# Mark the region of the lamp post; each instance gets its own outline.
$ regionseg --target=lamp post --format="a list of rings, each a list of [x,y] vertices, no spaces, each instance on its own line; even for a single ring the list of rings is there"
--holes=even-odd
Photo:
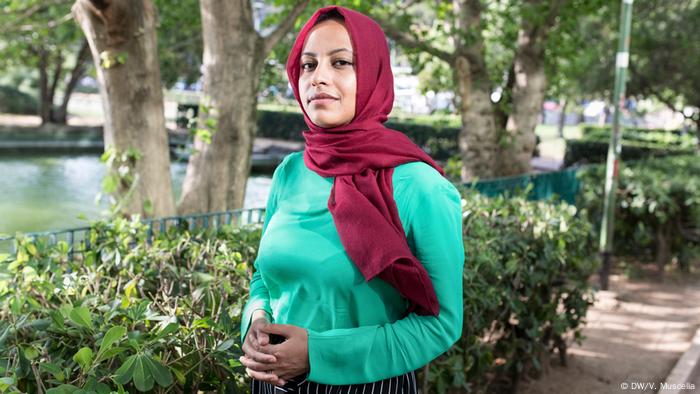
[[[615,81],[613,99],[614,106],[613,125],[607,157],[603,218],[601,227],[599,248],[603,262],[600,273],[600,281],[601,289],[608,290],[608,278],[610,273],[613,244],[615,200],[615,193],[617,189],[619,166],[620,166],[621,134],[620,126],[621,108],[625,98],[625,89],[627,73],[629,62],[629,50],[632,10],[633,0],[622,0],[622,7],[620,21],[618,48],[616,59]]]

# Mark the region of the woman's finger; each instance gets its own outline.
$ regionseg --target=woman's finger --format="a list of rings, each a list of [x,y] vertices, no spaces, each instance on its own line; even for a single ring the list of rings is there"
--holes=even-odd
[[[275,334],[284,336],[288,336],[297,327],[292,325],[278,324],[267,324],[260,327],[260,331],[264,333],[271,334]]]
[[[265,346],[269,344],[270,343],[269,336],[268,334],[261,331],[258,331],[257,339],[260,346]]]
[[[267,371],[263,372],[254,370],[246,367],[246,373],[252,378],[261,381],[267,382],[272,384],[276,384],[279,382],[279,378],[271,371]]]
[[[274,363],[265,363],[257,361],[250,357],[246,356],[242,356],[238,359],[244,366],[253,370],[264,372],[269,371],[274,369],[274,367],[278,364]]]
[[[260,351],[253,349],[246,352],[244,351],[245,355],[255,361],[261,363],[277,363],[277,358],[273,355],[269,353],[268,345],[260,349]]]

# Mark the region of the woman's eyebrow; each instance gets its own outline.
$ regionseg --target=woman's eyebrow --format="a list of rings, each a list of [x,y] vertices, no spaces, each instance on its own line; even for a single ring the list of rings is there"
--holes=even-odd
[[[327,55],[332,55],[339,52],[346,51],[352,54],[352,50],[345,48],[337,48],[328,52]],[[302,55],[317,57],[318,55],[317,53],[313,52],[303,52]]]

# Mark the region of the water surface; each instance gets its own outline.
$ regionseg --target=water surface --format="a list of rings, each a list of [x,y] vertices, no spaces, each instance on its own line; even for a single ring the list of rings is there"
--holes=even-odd
[[[13,234],[18,231],[26,232],[41,231],[86,226],[90,220],[98,219],[107,207],[105,202],[99,204],[94,201],[101,188],[101,181],[106,171],[105,165],[101,163],[98,156],[89,154],[81,155],[2,155],[0,157],[0,234]],[[264,207],[269,191],[271,180],[267,175],[253,176],[248,180],[244,208]],[[176,162],[171,165],[174,194],[179,197],[186,169],[186,163]]]

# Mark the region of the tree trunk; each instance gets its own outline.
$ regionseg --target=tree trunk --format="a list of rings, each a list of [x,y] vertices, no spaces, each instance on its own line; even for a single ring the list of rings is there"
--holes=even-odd
[[[506,128],[508,139],[503,149],[500,174],[506,176],[526,173],[531,171],[531,162],[536,143],[535,131],[543,103],[546,84],[546,78],[544,68],[544,49],[534,29],[527,30],[521,29],[519,33],[515,62],[515,76],[512,94],[512,110]]]
[[[264,59],[262,52],[262,39],[253,28],[251,3],[245,0],[231,1],[201,0],[200,4],[202,19],[204,47],[203,61],[204,73],[203,96],[206,100],[200,105],[210,107],[205,111],[200,111],[199,129],[206,128],[207,124],[215,124],[210,143],[197,136],[194,143],[195,152],[190,158],[183,186],[183,192],[178,208],[180,213],[210,212],[242,208],[247,180],[251,164],[252,146],[256,130],[255,113],[257,102],[258,82]]]
[[[568,102],[566,98],[562,97],[559,102],[560,106],[560,111],[561,109],[558,125],[558,134],[559,138],[564,138],[564,131],[566,120],[566,112],[568,104]]]
[[[494,112],[494,107],[490,99],[491,91],[491,83],[485,66],[484,45],[481,30],[481,4],[479,0],[455,0],[454,5],[457,16],[457,28],[472,33],[472,39],[466,42],[458,38],[456,42],[457,53],[455,57],[453,74],[459,97],[459,106],[462,122],[462,129],[459,136],[459,147],[462,160],[461,181],[469,181],[476,177],[487,178],[494,176],[498,147],[498,134]]]
[[[157,53],[156,32],[156,11],[152,0],[146,0],[135,2],[127,0],[77,0],[72,9],[73,16],[81,27],[88,41],[97,73],[105,116],[104,137],[106,146],[112,146],[119,152],[137,150],[141,157],[133,163],[129,169],[135,180],[129,195],[123,207],[123,212],[129,214],[139,213],[145,216],[166,216],[175,213],[170,174],[170,166],[168,142],[165,126],[163,98]]]
[[[656,231],[656,260],[658,271],[658,275],[659,279],[663,279],[665,266],[671,260],[671,233],[672,231],[668,223],[659,226]]]
[[[498,146],[498,133],[496,128],[493,107],[490,97],[489,81],[484,69],[478,70],[465,57],[457,57],[454,69],[458,91],[460,98],[459,107],[462,123],[462,127],[459,137],[459,147],[462,159],[461,181],[466,182],[477,178],[489,178],[497,175],[494,171],[497,160]]]
[[[64,95],[62,99],[61,104],[56,111],[52,120],[56,123],[65,124],[67,123],[67,109],[71,96],[75,89],[79,81],[83,76],[85,72],[88,59],[90,55],[90,48],[87,40],[84,40],[82,44],[79,52],[76,58],[76,62],[70,74],[70,78],[64,90]]]
[[[700,150],[700,112],[695,119],[696,132],[697,138],[697,148],[699,152]],[[698,107],[699,109],[700,107],[700,106]]]
[[[55,119],[56,116],[54,103],[55,99],[55,94],[62,74],[63,68],[63,61],[64,59],[60,50],[55,54],[54,63],[53,74],[50,87],[48,91],[47,98],[49,105],[50,110],[49,111],[50,117],[49,121],[56,124]]]
[[[203,101],[200,105],[208,108],[204,111],[200,110],[199,128],[211,133],[211,143],[197,134],[194,143],[195,151],[189,160],[178,210],[182,214],[230,210],[243,208],[247,180],[250,172],[253,142],[256,132],[256,113],[258,86],[265,58],[282,36],[292,28],[295,20],[308,4],[308,0],[297,3],[287,16],[269,36],[261,37],[254,29],[252,5],[249,0],[232,0],[226,1],[200,0],[204,47],[203,62],[204,72]]]
[[[52,102],[49,98],[49,78],[48,74],[49,58],[48,54],[45,48],[42,46],[38,48],[38,55],[39,63],[38,61],[39,75],[39,115],[41,119],[41,125],[50,123],[51,115]]]
[[[539,118],[542,108],[547,82],[545,71],[545,49],[547,37],[549,32],[555,24],[558,12],[562,4],[562,0],[526,0],[518,36],[515,60],[515,76],[512,97],[513,106],[506,128],[508,138],[503,148],[500,175],[505,176],[527,173],[531,171],[531,160],[536,147],[536,141],[535,130],[539,122]]]

